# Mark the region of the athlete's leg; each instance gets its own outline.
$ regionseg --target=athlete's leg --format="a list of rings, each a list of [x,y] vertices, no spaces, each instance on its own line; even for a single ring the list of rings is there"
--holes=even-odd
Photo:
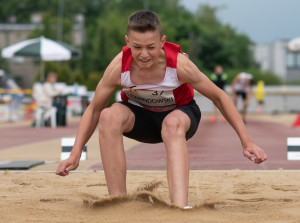
[[[126,194],[126,162],[123,141],[123,132],[129,132],[133,128],[135,117],[132,111],[127,107],[119,103],[115,103],[112,107],[104,109],[100,114],[99,123],[99,140],[101,156],[107,184],[108,190],[110,195]]]
[[[243,97],[242,95],[243,99],[243,106],[242,113],[242,117],[245,123],[246,120],[247,110],[249,102],[247,99],[247,93],[244,93]]]
[[[256,112],[257,114],[261,114],[262,110],[264,105],[262,100],[258,100],[257,103]]]
[[[236,107],[237,107],[237,105],[238,97],[237,92],[233,91],[233,102]]]
[[[218,114],[218,110],[216,106],[214,104],[214,117],[216,117],[217,119]]]
[[[179,110],[175,110],[166,116],[162,124],[162,138],[166,148],[167,152],[167,175],[169,187],[171,202],[181,207],[187,206],[188,202],[189,171],[189,161],[187,145],[186,140],[186,133],[190,126],[191,121],[187,114]]]
[[[217,108],[214,103],[213,105],[213,115],[210,120],[212,122],[216,122],[217,120],[218,113]]]
[[[247,103],[244,101],[242,112],[242,117],[245,123],[247,113],[248,103]]]

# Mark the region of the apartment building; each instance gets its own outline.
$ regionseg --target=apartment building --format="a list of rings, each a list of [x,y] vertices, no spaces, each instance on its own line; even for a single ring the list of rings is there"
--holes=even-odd
[[[256,62],[260,65],[260,69],[264,71],[270,71],[274,73],[280,77],[283,81],[287,82],[300,81],[300,52],[290,51],[288,47],[289,40],[278,40],[268,44],[258,45],[254,47],[254,55]]]

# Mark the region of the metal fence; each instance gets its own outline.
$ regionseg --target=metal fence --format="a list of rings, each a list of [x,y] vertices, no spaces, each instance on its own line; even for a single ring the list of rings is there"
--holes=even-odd
[[[19,121],[24,119],[26,110],[25,110],[27,105],[26,102],[26,95],[23,90],[22,92],[20,89],[12,89],[8,90],[0,88],[0,121]]]

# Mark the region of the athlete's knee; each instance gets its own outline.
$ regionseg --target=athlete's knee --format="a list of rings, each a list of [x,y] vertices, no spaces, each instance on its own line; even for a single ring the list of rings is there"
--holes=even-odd
[[[161,133],[163,138],[165,138],[169,136],[174,137],[179,136],[183,136],[185,135],[184,126],[181,120],[177,117],[171,116],[173,117],[166,117],[162,124],[162,131]]]
[[[133,122],[132,119],[133,119],[133,115],[129,113],[127,108],[122,107],[122,105],[114,104],[112,107],[101,110],[103,111],[100,113],[99,122],[99,129],[100,133],[109,132],[123,132],[128,130],[126,129],[130,129]]]
[[[100,114],[99,121],[99,128],[100,132],[103,130],[111,130],[120,128],[121,124],[121,120],[120,119],[116,113],[115,108],[114,110],[112,107],[103,109]]]
[[[110,111],[112,109],[108,108],[106,108],[102,110],[100,114],[99,121],[99,125],[105,125],[111,121],[112,117],[112,115]]]

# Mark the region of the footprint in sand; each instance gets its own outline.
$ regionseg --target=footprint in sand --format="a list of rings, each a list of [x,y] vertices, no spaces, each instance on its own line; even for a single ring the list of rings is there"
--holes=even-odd
[[[286,191],[297,191],[299,190],[298,187],[297,187],[294,185],[271,185],[271,187],[273,190]]]
[[[235,186],[236,189],[232,192],[235,194],[252,194],[257,193],[257,190],[256,189],[261,187],[261,184],[257,183],[240,183],[236,185]]]
[[[292,202],[295,200],[286,198],[283,199],[281,198],[273,198],[275,199],[267,198],[252,198],[248,199],[228,199],[232,201],[245,202],[247,203],[252,202],[265,202],[263,201],[272,202]]]
[[[31,183],[30,182],[26,182],[22,180],[16,179],[12,180],[12,182],[14,182],[12,183],[23,186],[31,185]]]
[[[90,184],[85,186],[88,187],[93,187],[102,186],[106,186],[106,184],[104,183],[98,183],[96,184]]]
[[[41,201],[39,202],[52,203],[65,201],[68,199],[58,198],[43,198],[39,200]]]

